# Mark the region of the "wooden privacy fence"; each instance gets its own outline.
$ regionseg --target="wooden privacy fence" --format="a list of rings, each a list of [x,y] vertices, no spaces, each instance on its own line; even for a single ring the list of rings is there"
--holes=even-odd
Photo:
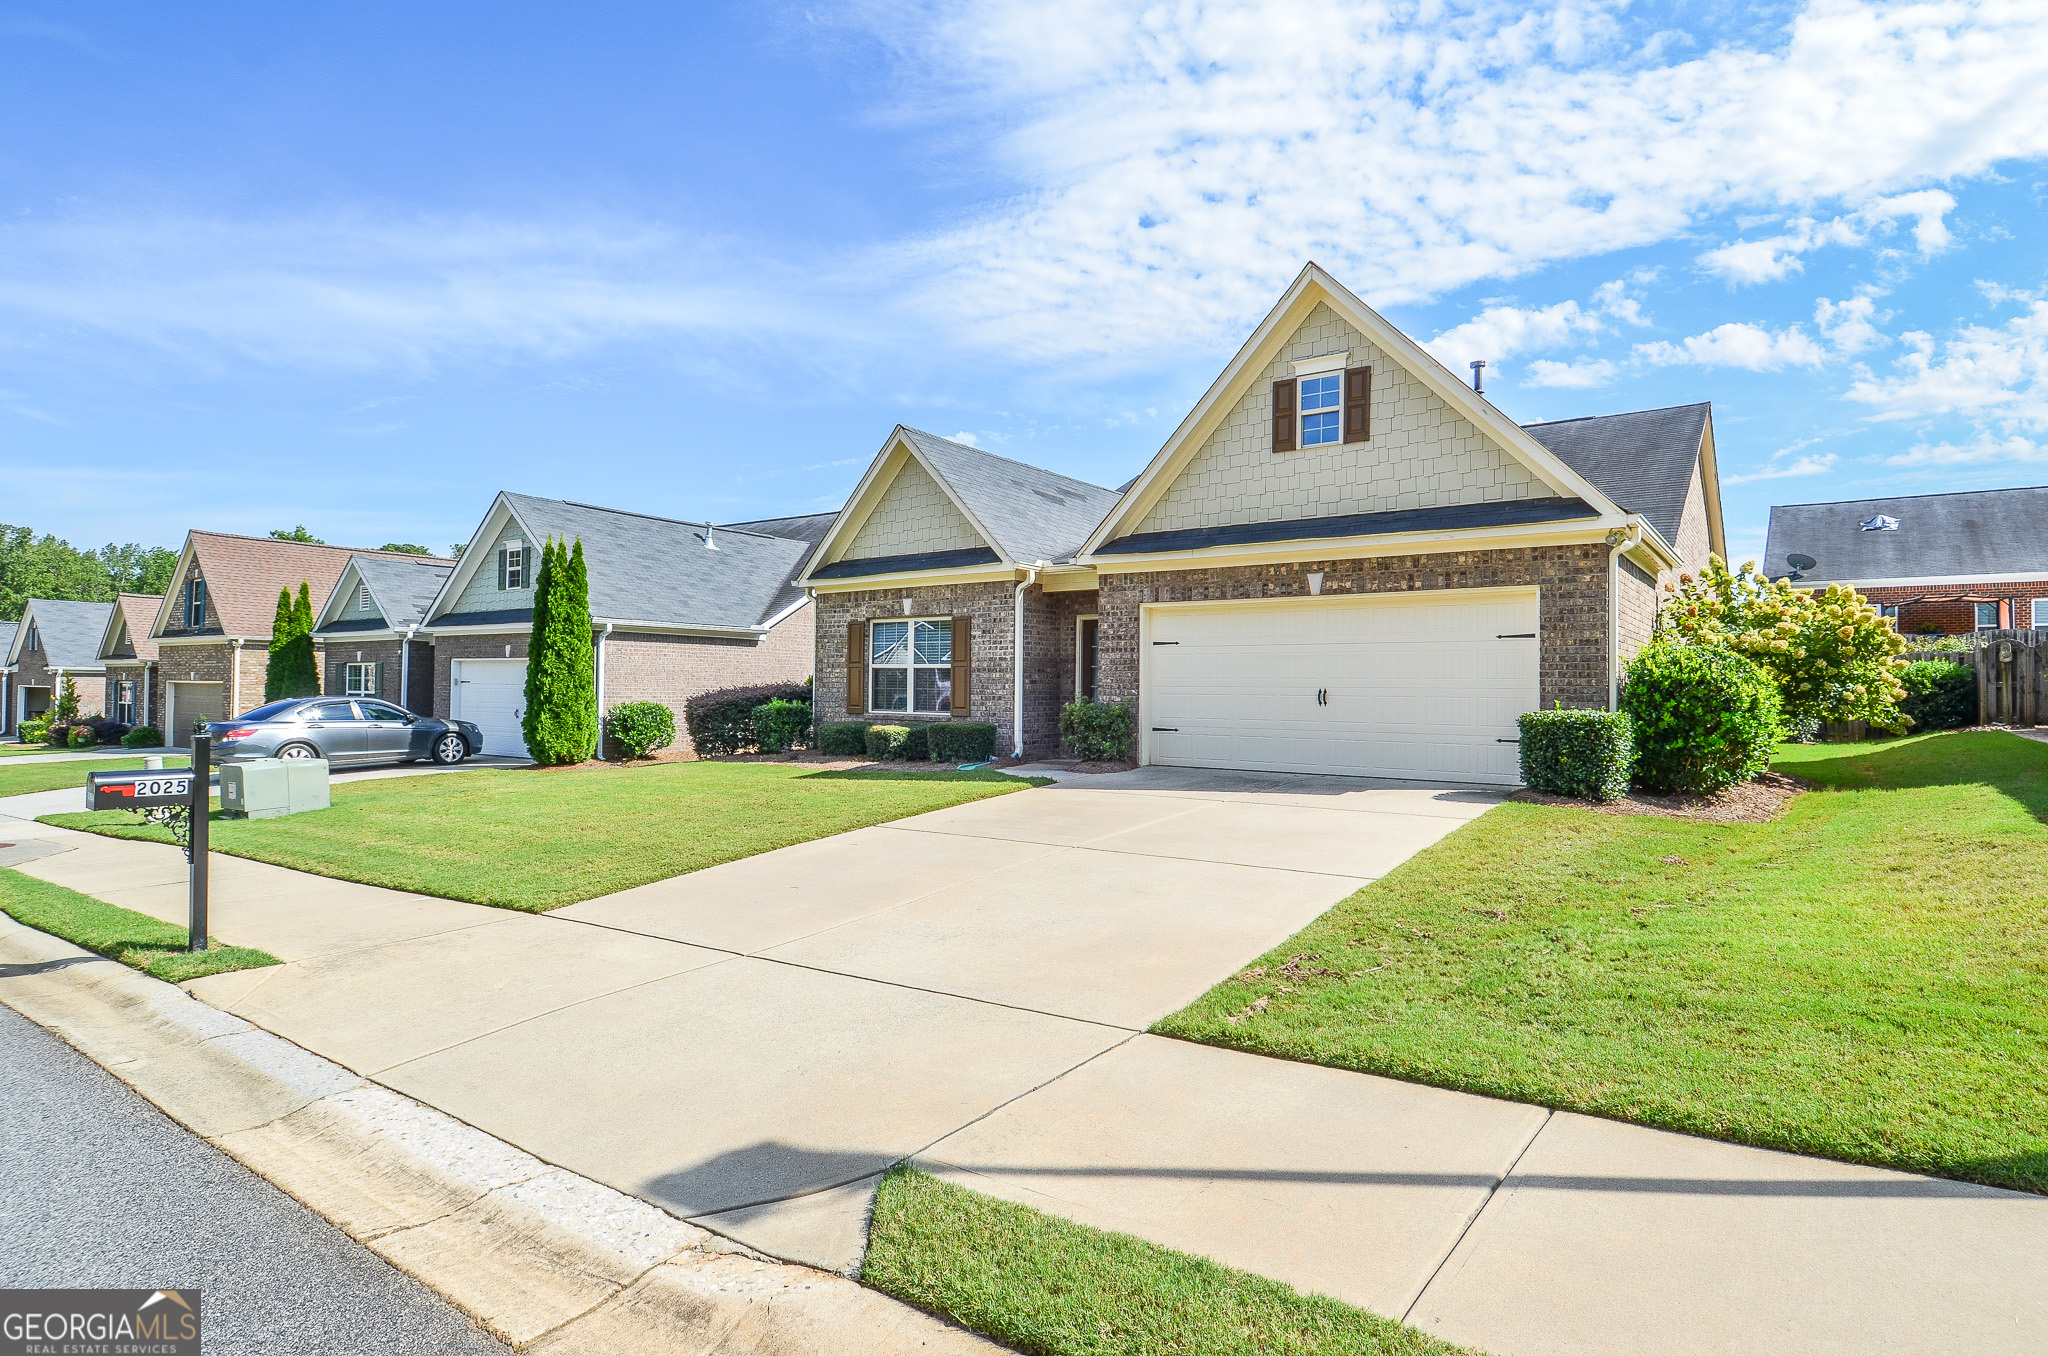
[[[2034,726],[2048,720],[2048,628],[1979,631],[1975,659],[1980,724]]]

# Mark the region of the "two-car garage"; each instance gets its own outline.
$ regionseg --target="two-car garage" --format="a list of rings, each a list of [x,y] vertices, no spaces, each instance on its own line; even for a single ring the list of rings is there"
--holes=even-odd
[[[1140,647],[1142,761],[1155,764],[1511,784],[1518,783],[1517,717],[1539,706],[1539,602],[1535,587],[1154,604],[1143,608]]]

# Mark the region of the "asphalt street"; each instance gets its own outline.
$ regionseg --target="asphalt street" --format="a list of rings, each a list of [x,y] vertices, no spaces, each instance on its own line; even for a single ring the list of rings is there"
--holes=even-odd
[[[0,1287],[196,1287],[201,1291],[204,1349],[209,1353],[320,1353],[504,1353],[510,1351],[458,1311],[266,1182],[173,1122],[112,1075],[18,1013],[0,1005]]]

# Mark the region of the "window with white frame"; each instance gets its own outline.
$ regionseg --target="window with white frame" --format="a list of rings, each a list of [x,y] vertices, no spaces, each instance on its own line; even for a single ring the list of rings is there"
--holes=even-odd
[[[875,621],[869,625],[869,711],[950,714],[953,644],[951,618]]]
[[[345,694],[349,696],[381,696],[380,677],[381,665],[375,661],[345,664],[344,679]]]
[[[136,723],[136,692],[137,684],[133,681],[117,681],[115,685],[115,721],[132,726]]]
[[[1302,378],[1299,383],[1299,405],[1301,413],[1301,446],[1306,447],[1338,443],[1342,436],[1342,372],[1337,372],[1326,375]]]
[[[1976,602],[1975,607],[1975,627],[1979,630],[1997,629],[1999,625],[1999,612],[1998,603],[1994,602]]]
[[[518,590],[526,587],[525,550],[523,542],[510,540],[499,552],[500,590]]]
[[[198,629],[204,626],[205,619],[206,597],[206,584],[202,578],[194,577],[187,580],[184,612],[186,629]]]
[[[2031,626],[2037,629],[2048,628],[2048,598],[2034,598],[2031,603]]]

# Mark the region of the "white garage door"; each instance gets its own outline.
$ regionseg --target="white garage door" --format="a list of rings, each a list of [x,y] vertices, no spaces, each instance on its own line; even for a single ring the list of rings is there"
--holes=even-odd
[[[452,660],[451,717],[478,724],[484,734],[484,754],[527,757],[522,727],[525,702],[526,660],[520,659]]]
[[[1305,772],[1512,784],[1517,782],[1517,716],[1539,706],[1538,597],[1533,588],[1158,606],[1145,609],[1141,712],[1146,762],[1172,765]]]

